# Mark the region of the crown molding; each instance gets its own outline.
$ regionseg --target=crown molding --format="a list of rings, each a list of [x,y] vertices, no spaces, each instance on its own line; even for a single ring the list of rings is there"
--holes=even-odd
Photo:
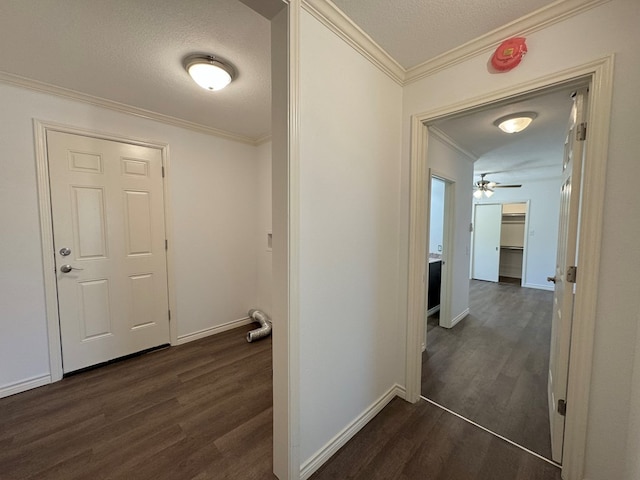
[[[255,146],[262,142],[264,137],[254,138],[247,136],[233,133],[159,113],[76,91],[5,72],[0,72],[0,82],[21,87],[32,90],[78,101],[88,104],[139,117],[175,126],[225,139]]]
[[[405,69],[394,59],[366,33],[348,17],[330,0],[302,0],[302,7],[313,16],[347,43],[365,58],[396,82],[402,86],[405,78]]]
[[[406,69],[401,65],[345,14],[330,0],[301,0],[303,8],[401,86],[407,85],[495,48],[505,39],[517,35],[528,35],[583,12],[609,2],[612,0],[559,0],[457,47],[416,66]]]
[[[330,0],[302,0],[301,4],[303,8],[398,84],[404,86],[460,63],[472,57],[495,48],[503,39],[518,35],[528,35],[587,10],[607,3],[612,0],[560,0],[516,20],[412,68],[405,69],[368,35],[348,17]],[[258,146],[270,140],[270,134],[253,137],[230,132],[103,98],[5,72],[0,71],[0,82],[62,97],[127,114],[249,145]],[[470,152],[465,152],[454,146],[468,157]]]
[[[458,144],[450,137],[441,130],[434,126],[429,126],[428,128],[430,133],[443,142],[467,158],[472,163],[476,161],[479,157],[472,152],[462,147]]]
[[[448,68],[477,55],[494,49],[504,40],[511,37],[528,35],[583,12],[609,2],[610,0],[557,0],[557,1],[472,40],[421,64],[406,70],[404,85],[409,84]]]
[[[257,137],[254,141],[253,145],[255,146],[259,146],[268,142],[272,140],[272,137],[270,133]]]

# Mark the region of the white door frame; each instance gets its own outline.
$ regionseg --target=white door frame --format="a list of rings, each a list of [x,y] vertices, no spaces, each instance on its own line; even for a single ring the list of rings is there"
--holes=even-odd
[[[427,185],[430,164],[427,152],[429,133],[426,124],[441,118],[523,95],[530,95],[555,87],[589,83],[590,97],[588,120],[589,135],[585,151],[583,179],[583,206],[579,231],[579,249],[582,258],[600,259],[606,170],[608,154],[608,143],[613,77],[613,55],[462,102],[411,116],[409,260],[408,307],[406,357],[406,400],[416,402],[420,399],[421,376],[421,348],[420,323],[424,316],[424,292],[426,225]],[[590,389],[598,287],[599,266],[597,262],[580,262],[576,291],[574,314],[581,322],[573,322],[569,372],[563,471],[565,480],[583,480],[588,418],[588,404]]]
[[[455,242],[455,213],[456,205],[455,203],[456,181],[444,174],[436,170],[431,170],[429,188],[431,187],[431,182],[432,178],[437,178],[445,183],[443,238],[444,263],[441,268],[441,286],[440,319],[439,323],[442,327],[442,320],[443,318],[450,324],[452,319],[451,314],[452,288],[453,264],[452,260]],[[430,238],[430,222],[428,225],[427,238]],[[428,295],[428,281],[426,282],[427,292],[425,295]],[[429,202],[430,204],[431,191],[429,189]],[[426,345],[426,331],[425,333],[425,347]],[[453,325],[448,325],[447,329],[453,326]]]
[[[171,312],[170,327],[171,345],[177,342],[177,317],[173,274],[172,233],[171,221],[169,213],[169,144],[143,140],[100,132],[33,119],[34,130],[39,208],[45,299],[51,381],[55,382],[61,380],[63,375],[58,305],[52,218],[49,177],[49,163],[46,137],[48,131],[54,131],[158,149],[161,153],[164,170],[163,186],[164,202],[165,232],[169,247],[166,252],[169,308]]]

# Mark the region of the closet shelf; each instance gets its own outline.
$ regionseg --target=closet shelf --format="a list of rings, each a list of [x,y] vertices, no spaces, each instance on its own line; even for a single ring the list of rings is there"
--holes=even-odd
[[[521,246],[500,246],[501,249],[512,250],[516,250],[523,251],[523,247]]]

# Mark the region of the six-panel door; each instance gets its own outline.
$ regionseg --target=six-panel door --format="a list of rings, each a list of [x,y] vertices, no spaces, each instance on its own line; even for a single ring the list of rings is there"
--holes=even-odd
[[[49,131],[47,136],[60,323],[63,355],[63,368],[66,373],[170,342],[169,327],[162,170],[162,154],[158,149],[64,133]]]

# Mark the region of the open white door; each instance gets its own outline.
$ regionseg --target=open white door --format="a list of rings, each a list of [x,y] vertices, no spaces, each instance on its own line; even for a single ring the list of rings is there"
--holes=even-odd
[[[499,204],[476,204],[474,219],[473,258],[472,278],[479,280],[498,282],[499,278],[500,245],[501,229],[502,206]]]
[[[51,198],[63,366],[66,373],[170,342],[168,304],[162,170],[162,154],[158,149],[51,131],[47,135],[47,143],[51,190]]]
[[[555,275],[547,280],[555,282],[548,382],[548,396],[552,451],[552,459],[558,463],[562,462],[565,420],[567,383],[574,297],[575,269],[577,265],[577,237],[579,217],[581,172],[583,156],[587,93],[584,89],[576,93],[570,119],[563,162],[563,177],[561,192],[557,257]]]

